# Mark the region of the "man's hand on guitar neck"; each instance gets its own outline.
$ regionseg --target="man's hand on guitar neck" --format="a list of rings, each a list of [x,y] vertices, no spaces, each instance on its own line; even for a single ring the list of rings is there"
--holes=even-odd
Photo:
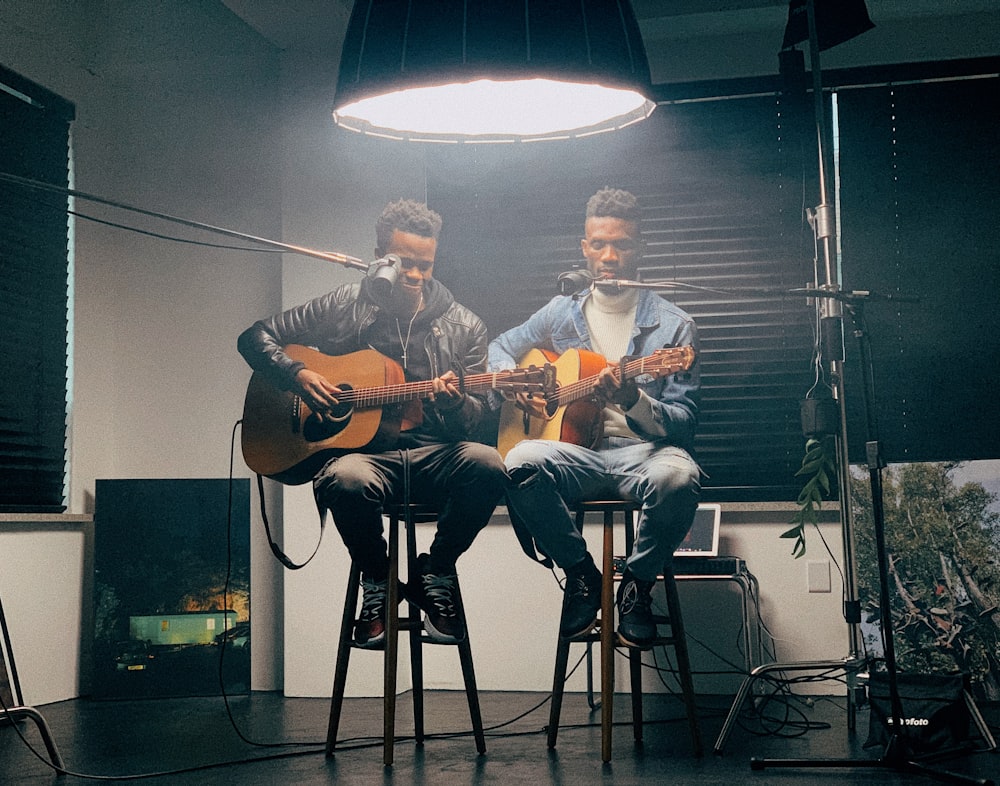
[[[639,401],[639,390],[633,379],[620,380],[619,365],[610,365],[599,372],[594,388],[597,399],[605,405],[612,403],[618,405],[624,410],[630,409]]]
[[[338,397],[342,392],[340,388],[332,384],[321,374],[303,367],[296,373],[295,380],[299,387],[300,394],[308,406],[317,416],[324,420],[332,418],[331,409],[339,403]]]
[[[465,399],[465,395],[459,388],[460,380],[454,371],[450,370],[443,375],[431,381],[432,389],[430,397],[430,402],[437,410],[445,412],[459,409]]]

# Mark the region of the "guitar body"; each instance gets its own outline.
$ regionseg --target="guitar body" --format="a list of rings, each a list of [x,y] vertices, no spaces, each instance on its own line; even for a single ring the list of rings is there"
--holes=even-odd
[[[374,452],[391,448],[402,427],[416,425],[420,420],[420,401],[364,408],[345,406],[339,410],[333,423],[319,420],[296,393],[278,389],[258,374],[253,373],[246,393],[242,429],[242,450],[247,466],[255,472],[294,486],[309,481],[330,456],[357,451]],[[373,350],[363,350],[341,356],[330,356],[300,345],[287,345],[285,352],[342,389],[373,388],[404,383],[403,370],[397,363]]]
[[[601,437],[601,407],[589,396],[555,408],[548,420],[528,416],[511,401],[504,401],[501,408],[498,432],[498,450],[504,458],[514,445],[525,439],[543,439],[560,441],[590,447],[595,446]],[[533,349],[526,354],[518,365],[522,367],[550,363],[555,369],[557,385],[562,387],[599,374],[607,365],[606,359],[597,353],[582,349],[568,349],[556,359],[551,351]]]

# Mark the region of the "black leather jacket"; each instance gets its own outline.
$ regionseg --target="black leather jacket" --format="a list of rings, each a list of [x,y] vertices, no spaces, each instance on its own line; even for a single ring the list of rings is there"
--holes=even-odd
[[[292,343],[313,347],[326,354],[336,356],[368,348],[366,334],[381,308],[371,296],[366,278],[359,283],[344,285],[311,301],[255,323],[239,336],[238,349],[248,364],[280,389],[295,390],[295,374],[305,365],[284,354],[283,347]],[[485,372],[488,340],[485,325],[472,311],[456,302],[450,292],[435,279],[425,283],[426,307],[436,310],[424,343],[433,378],[452,370],[460,375]],[[449,441],[469,438],[479,427],[487,410],[483,397],[470,394],[465,396],[463,406],[449,410],[438,410],[429,406],[424,407],[424,424],[419,430],[438,439]]]

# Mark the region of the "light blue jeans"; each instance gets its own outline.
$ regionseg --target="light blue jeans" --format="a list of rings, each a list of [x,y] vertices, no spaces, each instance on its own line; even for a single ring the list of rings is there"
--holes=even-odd
[[[603,499],[625,499],[641,503],[634,547],[626,562],[633,576],[644,581],[654,581],[691,526],[700,496],[701,470],[691,456],[682,448],[642,442],[596,450],[562,442],[545,440],[524,440],[508,452],[505,461],[512,480],[507,491],[507,503],[515,523],[526,528],[539,548],[563,569],[578,564],[587,554],[586,543],[569,509],[576,502]]]

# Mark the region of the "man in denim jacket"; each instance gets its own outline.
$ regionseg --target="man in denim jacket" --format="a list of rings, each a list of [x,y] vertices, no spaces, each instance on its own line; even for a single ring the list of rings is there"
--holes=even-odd
[[[612,498],[641,502],[635,543],[618,590],[619,638],[627,647],[648,648],[656,636],[650,594],[656,578],[686,534],[692,522],[700,495],[701,470],[690,454],[699,410],[699,369],[696,355],[690,369],[656,379],[644,374],[622,382],[612,366],[602,369],[593,390],[600,405],[603,431],[597,445],[583,446],[560,441],[529,439],[517,443],[504,458],[511,480],[506,497],[515,527],[527,529],[539,549],[567,573],[560,635],[571,638],[592,629],[600,607],[601,576],[567,507],[581,501]],[[664,347],[698,346],[697,329],[690,316],[649,289],[593,286],[582,294],[557,296],[522,324],[498,336],[489,345],[490,370],[513,368],[530,349],[548,350],[558,355],[569,349],[587,349],[615,362],[623,356],[646,356]],[[639,206],[632,193],[605,187],[588,200],[582,249],[590,275],[601,280],[634,280],[642,252]],[[520,395],[517,406],[539,417],[543,402]]]

